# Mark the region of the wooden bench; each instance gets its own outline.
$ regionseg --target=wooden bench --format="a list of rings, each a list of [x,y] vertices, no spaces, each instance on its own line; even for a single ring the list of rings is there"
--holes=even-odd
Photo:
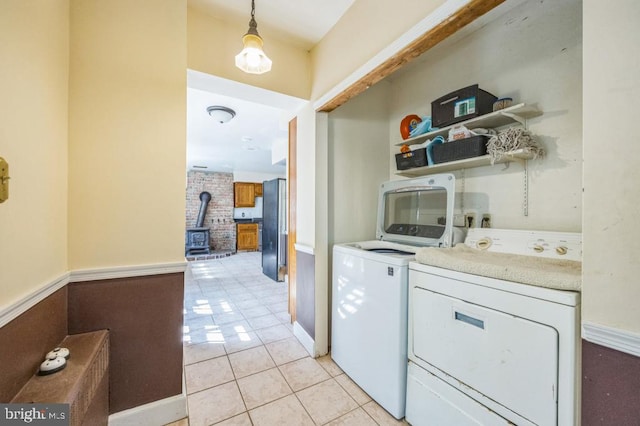
[[[53,374],[43,376],[35,375],[31,378],[12,400],[11,403],[64,403],[69,404],[70,424],[74,426],[85,425],[108,425],[109,405],[109,334],[107,330],[98,331],[66,336],[58,346],[70,349],[70,356],[64,369]]]

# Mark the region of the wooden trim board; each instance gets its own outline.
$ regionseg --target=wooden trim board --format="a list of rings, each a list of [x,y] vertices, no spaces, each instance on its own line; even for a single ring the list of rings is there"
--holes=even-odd
[[[481,16],[503,3],[506,0],[471,0],[451,15],[447,17],[374,68],[361,78],[317,109],[318,112],[330,112],[337,108],[404,66]]]
[[[288,245],[287,249],[288,257],[287,262],[289,291],[288,292],[288,305],[292,323],[296,322],[296,251],[295,247],[297,236],[296,232],[297,192],[297,162],[296,158],[297,152],[297,118],[295,117],[289,122],[288,175],[288,218],[287,225],[288,231]]]

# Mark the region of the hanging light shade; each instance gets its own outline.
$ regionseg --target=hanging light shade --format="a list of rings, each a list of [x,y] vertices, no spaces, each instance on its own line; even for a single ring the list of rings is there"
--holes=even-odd
[[[255,19],[255,0],[252,1],[251,19],[249,23],[249,28],[247,32],[243,37],[243,42],[244,48],[235,58],[235,63],[238,68],[245,72],[253,74],[260,74],[265,73],[271,70],[272,62],[267,56],[262,49],[263,41],[257,30],[257,23]]]

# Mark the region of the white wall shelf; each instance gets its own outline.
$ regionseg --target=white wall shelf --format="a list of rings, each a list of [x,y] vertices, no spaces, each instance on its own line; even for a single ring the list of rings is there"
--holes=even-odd
[[[480,128],[498,128],[503,126],[519,124],[527,128],[527,119],[543,114],[534,106],[521,103],[504,109],[477,117],[404,140],[394,144],[396,146],[421,144],[427,140],[440,136],[447,138],[449,130],[454,127],[463,125],[469,129]],[[418,177],[433,174],[491,165],[491,155],[477,157],[453,161],[403,170],[397,170],[395,175],[406,177]],[[523,164],[523,215],[528,217],[528,160],[535,157],[528,149],[520,149],[506,154],[494,162],[494,164],[517,162]]]
[[[417,177],[431,174],[440,173],[476,167],[486,166],[491,164],[491,158],[488,154],[483,156],[437,164],[430,166],[425,166],[404,170],[400,170],[395,173],[399,176],[410,177]],[[535,157],[532,153],[525,149],[521,149],[504,155],[500,160],[496,160],[494,164],[514,162],[522,162]]]
[[[451,128],[462,125],[466,126],[468,129],[479,128],[495,128],[514,123],[519,123],[525,125],[527,119],[538,116],[543,113],[534,106],[521,103],[504,109],[480,116],[426,133],[395,143],[396,146],[420,144],[427,140],[441,135],[446,138],[448,137],[448,132]]]

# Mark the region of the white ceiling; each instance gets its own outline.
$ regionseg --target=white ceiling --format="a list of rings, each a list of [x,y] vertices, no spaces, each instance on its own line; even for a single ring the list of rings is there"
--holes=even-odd
[[[288,138],[287,129],[289,118],[287,112],[295,111],[304,104],[304,100],[189,70],[187,83],[187,169],[223,172],[245,171],[285,175],[285,166],[283,162],[272,164],[272,149],[286,148]],[[295,46],[310,49],[330,30],[355,0],[256,0],[256,19],[259,33],[266,38],[265,34],[278,37]],[[224,21],[245,23],[248,29],[251,9],[251,0],[188,0],[188,5]],[[206,109],[214,105],[226,106],[236,111],[236,115],[229,123],[219,124],[209,116]],[[193,168],[198,165],[205,168]],[[238,34],[239,41],[243,34]]]
[[[189,70],[187,80],[187,170],[191,169],[212,172],[229,172],[240,171],[285,175],[285,163],[281,160],[285,154],[288,140],[288,121],[292,118],[286,114],[297,110],[304,104],[304,100]],[[208,106],[223,106],[233,109],[236,113],[235,117],[226,123],[216,122],[207,112]],[[278,147],[283,154],[277,157]],[[277,158],[274,159],[274,147]]]
[[[255,18],[258,25],[258,32],[265,38],[276,37],[290,44],[309,50],[322,39],[354,2],[356,0],[255,0]],[[248,25],[251,12],[251,0],[188,0],[188,6],[202,11],[216,18],[231,22]]]

